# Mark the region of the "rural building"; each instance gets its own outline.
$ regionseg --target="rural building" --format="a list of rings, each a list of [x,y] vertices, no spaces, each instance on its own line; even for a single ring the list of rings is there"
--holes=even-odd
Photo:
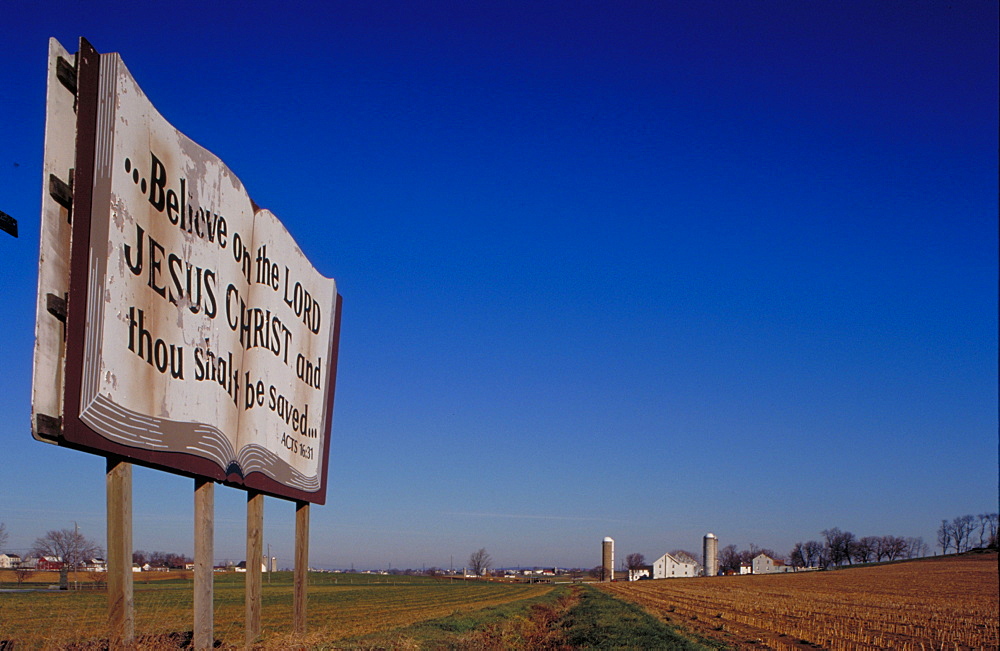
[[[64,565],[63,561],[59,557],[51,556],[45,556],[37,559],[35,563],[34,568],[40,571],[54,571],[62,569]]]
[[[21,559],[18,554],[4,553],[0,555],[0,569],[12,569],[20,567]]]
[[[668,553],[656,560],[653,565],[653,579],[689,577],[693,577],[697,576],[697,564],[694,562],[689,562],[678,559]]]
[[[643,565],[636,568],[628,570],[628,581],[636,581],[642,579],[650,579],[653,575],[653,565]]]
[[[235,566],[234,570],[237,572],[247,572],[247,561],[241,561]],[[267,573],[267,568],[266,564],[262,559],[261,564],[261,571]]]
[[[769,557],[762,553],[753,559],[752,566],[752,574],[782,573],[795,571],[793,567],[785,565],[783,561]]]
[[[741,575],[747,575],[752,574],[753,570],[753,566],[749,563],[744,562],[740,564],[739,573]]]

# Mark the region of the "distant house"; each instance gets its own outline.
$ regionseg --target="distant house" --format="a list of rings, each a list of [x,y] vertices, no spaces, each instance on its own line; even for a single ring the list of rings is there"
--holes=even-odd
[[[739,573],[741,575],[747,575],[752,574],[753,570],[752,564],[744,562],[740,564]]]
[[[92,558],[85,562],[82,567],[83,571],[102,572],[107,571],[107,564],[105,560],[101,558]]]
[[[21,566],[21,558],[19,555],[10,553],[0,554],[0,569],[15,569]]]
[[[651,565],[643,565],[633,569],[629,569],[628,574],[628,581],[635,581],[643,579],[652,579],[654,567]]]
[[[653,579],[671,578],[692,577],[697,576],[697,563],[676,558],[669,553],[662,556],[653,563]]]
[[[778,573],[793,572],[794,568],[785,564],[781,559],[774,559],[765,554],[761,553],[753,559],[752,566],[752,574],[761,574]]]
[[[59,557],[53,556],[45,556],[37,558],[35,565],[35,569],[42,571],[57,571],[62,569],[64,565],[63,561]]]
[[[247,561],[241,561],[233,568],[235,572],[247,572]],[[261,565],[261,572],[267,572],[266,564],[262,560]]]

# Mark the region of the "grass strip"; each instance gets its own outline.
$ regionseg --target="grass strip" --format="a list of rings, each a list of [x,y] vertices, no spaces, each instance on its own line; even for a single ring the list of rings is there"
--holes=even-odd
[[[639,606],[619,600],[608,594],[590,587],[582,589],[579,601],[563,619],[565,645],[573,649],[629,649],[702,650],[719,649],[718,645],[692,640],[645,611]]]
[[[338,641],[330,645],[321,645],[320,649],[348,649],[363,650],[386,649],[429,649],[453,651],[472,649],[523,649],[562,648],[539,646],[539,620],[555,621],[558,617],[547,617],[539,613],[555,612],[559,607],[560,601],[568,598],[570,594],[568,587],[558,586],[543,595],[472,611],[457,611],[450,616],[429,620],[392,630]]]

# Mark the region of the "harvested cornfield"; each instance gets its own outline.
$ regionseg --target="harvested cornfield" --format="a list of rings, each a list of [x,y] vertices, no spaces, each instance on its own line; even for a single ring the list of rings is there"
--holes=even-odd
[[[717,639],[735,648],[772,649],[780,650],[819,647],[826,649],[996,649],[1000,643],[998,636],[998,557],[993,552],[832,571],[771,575],[659,580],[609,584],[600,587],[619,598],[634,602],[673,625],[680,625],[697,634]]]

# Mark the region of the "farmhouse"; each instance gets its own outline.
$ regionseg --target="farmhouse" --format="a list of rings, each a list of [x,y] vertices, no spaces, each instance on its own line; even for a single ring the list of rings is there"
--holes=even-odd
[[[234,568],[234,572],[239,572],[246,573],[248,568],[247,561],[240,561]],[[266,564],[262,562],[261,565],[261,572],[267,572],[267,568]]]
[[[96,572],[103,572],[107,571],[107,564],[104,559],[95,557],[85,562],[81,568],[85,571]]]
[[[628,571],[628,581],[635,581],[643,579],[648,579],[652,578],[654,567],[651,565],[643,565],[636,568],[630,568]]]
[[[697,577],[697,564],[676,558],[669,553],[664,555],[654,562],[653,569],[653,579],[669,578],[690,577]]]
[[[12,569],[20,567],[21,562],[21,558],[19,555],[10,553],[0,554],[0,569]]]
[[[792,566],[785,565],[783,561],[778,559],[774,559],[762,553],[753,559],[752,566],[752,573],[757,574],[778,573],[791,572],[795,570]]]

